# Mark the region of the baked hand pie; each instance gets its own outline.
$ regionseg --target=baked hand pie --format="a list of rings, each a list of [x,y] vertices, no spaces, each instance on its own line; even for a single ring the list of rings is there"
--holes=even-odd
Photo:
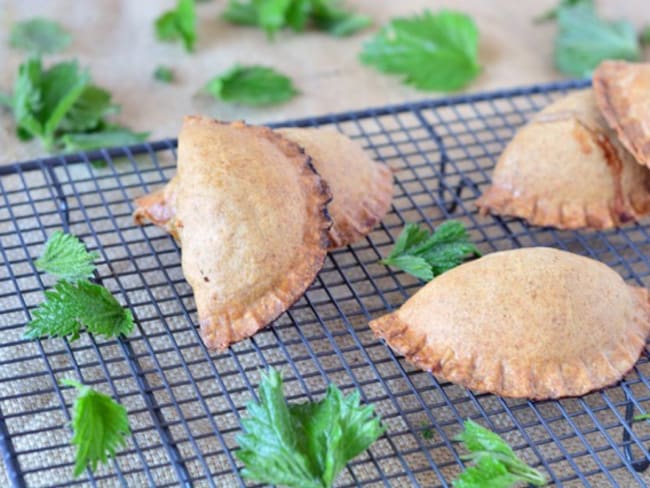
[[[488,392],[507,397],[542,399],[581,395],[617,382],[632,368],[644,348],[650,329],[650,308],[646,289],[627,285],[615,271],[600,262],[563,251],[547,248],[526,248],[494,253],[455,268],[436,278],[415,294],[397,311],[370,322],[371,329],[393,349],[421,369],[430,371],[436,376],[479,392]]]
[[[278,128],[279,133],[304,148],[306,153],[312,157],[312,161],[317,171],[329,185],[333,198],[327,208],[334,223],[329,233],[332,249],[346,246],[366,236],[389,210],[393,194],[393,174],[388,166],[374,162],[359,145],[344,135],[334,130],[310,128]]]
[[[616,131],[622,143],[634,156],[639,163],[646,166],[650,166],[650,63],[636,63],[609,60],[601,63],[593,74],[593,86],[597,103],[609,126]]]
[[[164,190],[145,197],[151,200],[146,212],[136,212],[136,218],[147,217],[162,222],[182,245],[182,272],[194,291],[202,338],[208,347],[221,349],[252,335],[279,316],[305,292],[322,266],[327,251],[330,220],[325,209],[330,196],[327,186],[310,165],[310,159],[299,146],[267,128],[248,126],[242,123],[227,124],[201,117],[186,117],[179,138],[177,175]],[[168,213],[165,206],[171,200],[173,211]]]
[[[482,212],[520,217],[535,225],[571,229],[586,227],[600,229],[616,227],[625,222],[637,219],[650,212],[650,171],[636,163],[631,155],[619,142],[598,111],[592,89],[572,93],[552,104],[533,117],[529,123],[520,129],[502,154],[494,170],[491,185],[476,203]]]

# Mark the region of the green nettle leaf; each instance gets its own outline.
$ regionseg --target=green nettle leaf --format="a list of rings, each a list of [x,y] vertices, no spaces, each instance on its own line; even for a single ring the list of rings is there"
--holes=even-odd
[[[48,54],[62,51],[71,43],[71,36],[57,23],[48,19],[38,18],[32,19],[16,23],[12,26],[9,38],[9,42],[12,47],[36,54]]]
[[[543,486],[547,484],[547,479],[542,473],[524,463],[515,453],[505,440],[495,433],[468,419],[464,424],[465,429],[455,440],[464,444],[469,453],[460,457],[464,460],[472,462],[473,466],[468,467],[453,483],[454,488],[478,488],[482,487],[509,488],[517,484],[523,483],[535,486]]]
[[[431,236],[427,230],[421,229],[417,224],[407,223],[398,238],[393,249],[389,255],[380,262],[400,269],[424,281],[430,281],[435,277],[459,265],[470,257],[481,255],[475,245],[469,241],[469,236],[462,223],[453,220],[442,223]]]
[[[232,23],[243,25],[252,26],[258,25],[258,11],[256,7],[253,3],[249,2],[248,3],[237,0],[230,0],[223,14],[224,19]]]
[[[155,20],[155,29],[158,39],[165,41],[174,41],[180,39],[183,43],[185,50],[192,53],[197,37],[196,28],[197,20],[194,0],[178,0],[176,8],[164,13]]]
[[[326,395],[321,401],[296,404],[288,404],[283,396],[281,375],[271,368],[267,375],[263,375],[259,391],[260,401],[248,403],[247,409],[249,416],[242,420],[243,434],[236,438],[241,448],[235,453],[245,466],[242,473],[246,478],[260,482],[298,488],[315,488],[332,487],[337,476],[349,461],[367,449],[385,431],[371,406],[361,406],[358,391],[346,396],[334,385],[329,386]]]
[[[582,4],[572,7],[560,8],[557,13],[558,33],[555,42],[555,62],[558,69],[569,76],[585,77],[590,76],[593,70],[603,61],[607,59],[620,59],[634,61],[640,59],[641,51],[633,25],[627,21],[609,22],[600,19],[592,8]]]
[[[12,106],[17,127],[18,135],[21,139],[26,140],[35,137],[44,138],[44,125],[38,118],[43,106],[42,93],[40,87],[43,74],[42,66],[40,58],[31,57],[19,66],[18,76],[14,84],[14,93],[12,99]]]
[[[77,446],[75,465],[73,474],[76,478],[88,467],[94,472],[99,462],[107,464],[110,457],[114,457],[117,451],[126,445],[126,436],[130,435],[130,431],[126,409],[110,397],[76,381],[64,378],[60,383],[65,386],[75,387],[79,392],[74,403],[71,424],[73,432],[72,444]]]
[[[259,26],[265,30],[269,38],[273,37],[275,33],[284,28],[288,27],[297,32],[302,32],[309,24],[318,30],[325,31],[335,36],[347,36],[367,27],[371,24],[371,20],[366,16],[358,15],[343,8],[340,0],[230,0],[222,17],[230,22],[242,25]]]
[[[423,14],[407,18],[398,18],[391,21],[373,38],[364,45],[360,57],[361,61],[384,72],[401,75],[404,82],[422,90],[452,91],[463,88],[479,74],[480,68],[478,61],[478,31],[473,20],[465,14],[444,10],[434,14],[427,10]]]
[[[85,133],[69,133],[62,136],[60,141],[63,145],[65,152],[78,152],[89,151],[104,148],[122,147],[142,143],[149,137],[149,132],[136,133],[129,129],[116,126],[112,126],[95,132]]]
[[[315,0],[313,7],[313,18],[314,24],[317,29],[327,31],[333,36],[342,37],[351,35],[370,26],[373,22],[369,17],[352,13],[342,9],[339,5],[340,2],[329,0]]]
[[[35,263],[37,269],[44,271],[61,279],[73,282],[92,277],[95,267],[93,263],[100,256],[95,252],[89,253],[82,242],[76,237],[70,234],[63,233],[62,231],[56,231],[49,237],[42,255]]]
[[[104,142],[114,145],[122,145],[140,142],[149,134],[134,133],[127,129],[108,123],[106,117],[117,112],[120,108],[111,102],[111,93],[90,83],[90,77],[87,71],[81,69],[76,61],[57,63],[44,71],[40,57],[30,57],[20,65],[12,96],[7,102],[12,110],[16,122],[18,138],[26,140],[36,137],[40,139],[48,150],[61,150],[63,145],[67,150],[83,148],[98,148],[97,144]]]
[[[26,327],[25,338],[32,339],[42,337],[61,337],[68,336],[73,340],[78,339],[80,330],[83,326],[91,333],[108,337],[115,337],[121,335],[128,335],[134,328],[133,317],[130,310],[123,308],[107,289],[99,285],[84,281],[73,283],[65,281],[60,281],[51,289],[45,292],[45,301],[32,313],[33,319]]]
[[[172,83],[174,80],[174,75],[173,71],[170,67],[164,66],[158,66],[155,70],[153,75],[154,79],[155,79],[164,83]]]
[[[294,87],[291,79],[277,72],[271,68],[260,66],[236,66],[226,72],[214,78],[207,83],[205,90],[216,98],[228,102],[254,106],[269,105],[285,102],[294,97],[298,92]]]
[[[87,85],[81,93],[79,97],[66,113],[59,125],[58,129],[66,132],[72,132],[91,131],[97,129],[103,122],[106,117],[119,111],[119,107],[113,104],[111,100],[112,96],[109,92],[99,87],[92,85]]]

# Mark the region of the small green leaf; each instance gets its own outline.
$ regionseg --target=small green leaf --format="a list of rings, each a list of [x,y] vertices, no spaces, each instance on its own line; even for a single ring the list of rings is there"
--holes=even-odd
[[[273,35],[285,25],[285,20],[292,2],[292,0],[266,0],[257,2],[257,17],[259,25],[264,29],[269,37],[273,37]]]
[[[340,0],[230,0],[223,14],[224,18],[230,22],[242,25],[254,25],[263,28],[271,39],[275,33],[284,28],[289,27],[297,32],[302,32],[310,24],[316,29],[325,31],[335,36],[345,36],[350,35],[370,25],[371,21],[368,17],[355,14],[342,8]]]
[[[313,18],[314,24],[317,29],[326,31],[334,36],[342,37],[351,35],[370,26],[373,22],[369,17],[353,13],[345,10],[339,7],[339,2],[331,0],[315,0],[313,8]]]
[[[420,90],[451,91],[463,88],[481,72],[478,60],[478,31],[474,22],[469,16],[458,12],[443,10],[436,14],[426,10],[422,15],[405,18],[394,19],[384,26],[376,36],[364,44],[360,57],[361,61],[383,72],[401,75],[404,83],[409,84]]]
[[[229,0],[226,10],[223,13],[223,18],[232,23],[251,26],[258,25],[258,12],[256,6],[252,3],[247,3],[237,0]]]
[[[71,37],[57,22],[42,18],[35,18],[15,23],[11,29],[9,42],[12,47],[36,54],[48,54],[62,51],[71,43]]]
[[[268,375],[263,375],[259,391],[260,403],[250,402],[247,407],[249,416],[242,421],[244,433],[236,438],[241,448],[235,453],[245,466],[241,473],[249,479],[265,483],[286,486],[293,488],[321,488],[333,486],[337,476],[349,461],[367,449],[385,431],[371,406],[361,406],[358,391],[346,396],[334,385],[330,385],[325,396],[321,401],[288,405],[283,395],[281,375],[271,368]]]
[[[194,0],[178,0],[176,8],[172,10],[165,12],[158,17],[155,22],[155,30],[158,39],[167,42],[181,39],[186,51],[192,52],[197,38],[196,28],[197,20]]]
[[[76,381],[68,379],[60,380],[61,385],[73,387],[79,391],[73,406],[72,419],[71,423],[73,431],[72,444],[77,446],[75,464],[73,475],[77,477],[88,467],[94,472],[99,462],[104,464],[108,463],[110,457],[114,457],[117,451],[126,446],[126,436],[130,435],[130,431],[126,409],[110,397]]]
[[[99,128],[106,117],[119,111],[119,107],[113,104],[111,100],[112,96],[108,91],[93,85],[87,85],[81,93],[75,102],[65,114],[58,127],[59,131],[70,132],[92,131]]]
[[[124,309],[105,287],[85,281],[80,281],[75,284],[65,281],[59,281],[54,288],[45,292],[45,301],[32,313],[33,319],[26,327],[25,338],[32,339],[43,337],[59,337],[70,336],[72,341],[79,337],[79,333],[82,327],[86,327],[87,331],[96,335],[102,335],[108,337],[115,337],[121,335],[127,335],[132,331],[134,326],[133,317],[130,310]]]
[[[477,464],[466,469],[453,483],[453,488],[510,488],[517,484],[523,482],[519,477],[509,472],[505,466],[495,458],[488,457],[484,457],[479,460]]]
[[[60,141],[63,145],[66,152],[83,152],[98,149],[128,146],[144,142],[149,136],[149,132],[134,132],[129,129],[112,126],[112,128],[90,133],[69,133],[62,136]]]
[[[639,44],[633,25],[627,21],[609,22],[600,19],[592,8],[580,4],[573,7],[560,8],[557,15],[558,25],[558,32],[555,42],[555,62],[558,69],[565,74],[578,77],[588,77],[601,62],[607,59],[620,59],[634,61],[639,60],[641,52]]]
[[[429,440],[433,439],[434,435],[432,429],[428,428],[427,424],[423,424],[422,427],[424,427],[422,431],[421,432],[422,437],[427,440]]]
[[[155,79],[164,83],[172,83],[174,79],[174,75],[173,70],[169,67],[160,65],[156,68],[153,75],[154,79]]]
[[[224,101],[254,106],[271,105],[285,102],[292,98],[298,93],[290,79],[270,68],[261,66],[236,66],[225,73],[214,78],[207,83],[205,90],[216,98]]]
[[[35,261],[35,266],[40,270],[56,276],[57,278],[73,282],[92,277],[96,266],[92,263],[100,256],[95,252],[89,253],[86,249],[85,245],[76,237],[70,234],[63,233],[62,231],[56,231],[49,237],[42,255],[39,259]]]
[[[41,89],[41,81],[43,74],[42,66],[40,58],[34,57],[30,57],[19,66],[18,75],[14,84],[14,90],[12,100],[12,106],[19,136],[23,141],[33,137],[43,138],[45,136],[44,129],[44,125],[39,118],[43,105]]]
[[[430,235],[425,229],[421,229],[417,224],[407,223],[396,241],[394,248],[388,256],[379,262],[398,268],[424,281],[429,281],[435,277],[457,266],[472,256],[480,256],[481,254],[474,244],[469,241],[469,235],[461,222],[451,220],[443,223]]]
[[[648,420],[650,420],[650,413],[645,413],[647,414],[640,414],[633,417],[633,422],[643,421]]]
[[[457,478],[454,482],[454,488],[495,487],[509,487],[521,482],[538,486],[543,486],[547,484],[547,479],[542,473],[524,463],[515,453],[505,440],[495,433],[469,419],[464,422],[465,430],[459,434],[455,440],[463,443],[470,453],[461,457],[465,460],[476,463]]]

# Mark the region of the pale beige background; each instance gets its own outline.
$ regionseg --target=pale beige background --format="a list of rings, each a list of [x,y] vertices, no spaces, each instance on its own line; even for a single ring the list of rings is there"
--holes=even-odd
[[[77,57],[84,66],[89,66],[95,82],[110,89],[122,109],[119,121],[139,131],[151,131],[153,139],[176,136],[183,114],[200,113],[224,119],[244,119],[255,122],[267,122],[432,97],[442,94],[420,92],[400,84],[398,77],[386,76],[360,64],[357,55],[364,40],[391,17],[419,12],[423,9],[453,8],[472,14],[480,29],[480,61],[484,68],[482,74],[467,90],[476,91],[561,79],[552,62],[552,49],[555,26],[551,23],[540,26],[532,24],[533,17],[557,1],[495,0],[490,1],[468,0],[446,1],[418,0],[348,0],[349,4],[374,19],[375,26],[358,35],[342,40],[315,32],[298,35],[291,32],[281,33],[274,42],[269,42],[260,30],[229,25],[218,17],[227,0],[212,0],[198,4],[199,40],[195,54],[186,54],[180,44],[159,43],[155,40],[152,25],[155,17],[173,4],[173,0],[158,1],[98,0],[83,2],[76,0],[0,0],[0,90],[9,91],[24,53],[7,48],[7,35],[12,22],[38,15],[58,19],[74,36],[73,43],[63,54],[49,57],[49,61]],[[264,109],[251,109],[217,102],[197,92],[207,80],[237,62],[269,64],[292,76],[302,94],[286,105]],[[14,129],[9,112],[0,109],[0,163],[42,156],[41,145],[19,143],[14,136]],[[646,0],[596,0],[603,16],[629,18],[638,26],[650,23],[650,3]],[[179,78],[171,87],[154,81],[151,73],[159,63],[173,66]]]

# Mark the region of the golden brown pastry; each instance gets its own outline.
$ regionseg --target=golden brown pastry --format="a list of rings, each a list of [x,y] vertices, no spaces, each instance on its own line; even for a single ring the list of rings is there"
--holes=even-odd
[[[616,131],[622,143],[634,156],[639,163],[646,166],[650,166],[650,63],[634,63],[622,61],[603,61],[595,71],[593,77],[593,86],[597,102],[600,109],[610,127]]]
[[[198,312],[202,337],[209,348],[222,348],[250,336],[280,315],[304,293],[322,266],[328,245],[327,233],[331,223],[325,209],[330,197],[327,186],[309,164],[309,159],[300,147],[267,128],[248,126],[242,123],[227,124],[200,117],[186,117],[179,137],[178,166],[172,187],[150,196],[156,203],[171,198],[175,210],[165,224],[182,244],[182,270],[193,290]],[[147,217],[163,221],[171,215],[154,205],[147,207]]]
[[[521,128],[502,154],[493,173],[492,184],[478,200],[477,205],[483,213],[492,212],[496,214],[518,216],[535,225],[572,229],[586,227],[601,229],[615,227],[627,221],[635,220],[650,212],[650,171],[640,166],[618,141],[599,113],[591,89],[572,93],[552,104],[533,117],[527,125]]]
[[[539,399],[581,395],[617,382],[633,367],[644,347],[650,328],[650,308],[646,289],[626,285],[616,272],[600,262],[566,252],[548,248],[526,248],[491,254],[448,271],[422,288],[397,311],[371,322],[370,327],[396,351],[420,368],[431,372],[438,377],[464,386],[478,392],[489,392],[508,397]]]
[[[355,242],[367,235],[389,210],[393,194],[393,173],[386,165],[373,162],[359,145],[341,133],[326,129],[286,128],[276,130],[285,137],[301,146],[312,159],[312,163],[320,175],[329,185],[333,198],[328,207],[328,211],[333,221],[333,225],[329,232],[330,249],[342,247]],[[174,213],[173,202],[173,193],[174,179],[172,178],[166,187],[136,200],[135,220],[141,224],[147,220],[170,231],[167,222]]]
[[[134,213],[134,218],[137,224],[142,225],[148,221],[167,230],[178,241],[178,236],[174,224],[173,217],[175,213],[175,189],[177,179],[175,175],[166,185],[153,192],[136,199],[135,203],[136,209]]]
[[[331,248],[343,247],[356,241],[367,235],[389,210],[393,194],[393,174],[388,166],[374,162],[359,145],[344,135],[334,130],[308,128],[286,128],[277,130],[287,138],[303,147],[306,153],[312,157],[312,161],[317,171],[330,187],[333,197],[328,207],[333,223],[330,233]]]

